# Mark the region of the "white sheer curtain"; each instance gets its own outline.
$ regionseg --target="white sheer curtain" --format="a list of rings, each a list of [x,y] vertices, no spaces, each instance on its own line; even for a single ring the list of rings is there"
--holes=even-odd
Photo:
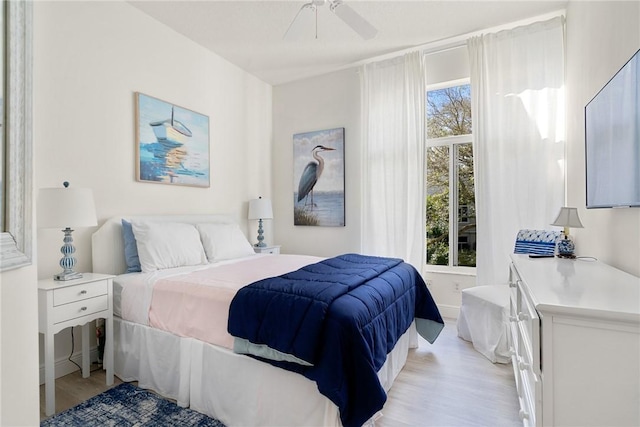
[[[472,94],[474,167],[477,217],[477,285],[507,283],[508,257],[513,250],[516,233],[520,228],[551,229],[550,225],[564,201],[564,150],[565,128],[564,92],[564,20],[560,17],[507,31],[475,37],[468,40],[470,60]]]
[[[362,120],[363,147],[362,154],[362,252],[374,255],[399,257],[412,264],[420,271],[425,261],[425,180],[424,169],[425,83],[424,58],[420,52],[413,52],[400,57],[363,66],[361,70]]]

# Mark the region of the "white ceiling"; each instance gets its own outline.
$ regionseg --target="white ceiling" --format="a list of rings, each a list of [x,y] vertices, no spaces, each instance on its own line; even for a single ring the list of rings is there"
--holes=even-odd
[[[336,70],[366,59],[462,35],[563,9],[568,1],[536,0],[487,1],[481,0],[459,1],[448,0],[380,1],[343,0],[379,30],[373,40],[363,40],[324,5],[318,8],[317,21],[318,39],[314,38],[315,28],[311,25],[307,38],[295,41],[283,40],[284,33],[302,5],[312,0],[286,1],[267,0],[259,1],[232,0],[222,1],[205,0],[193,1],[142,0],[129,2],[145,13],[266,82],[275,85]]]

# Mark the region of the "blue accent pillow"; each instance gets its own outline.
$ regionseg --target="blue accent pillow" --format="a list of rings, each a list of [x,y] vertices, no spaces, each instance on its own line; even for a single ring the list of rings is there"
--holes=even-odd
[[[560,231],[537,230],[523,229],[518,232],[514,249],[514,253],[519,254],[527,254],[554,255],[556,244],[560,236]]]
[[[137,245],[134,233],[133,234],[132,224],[124,219],[121,220],[122,226],[122,231],[124,242],[124,247],[125,259],[127,267],[126,273],[141,272],[141,267],[139,259]]]

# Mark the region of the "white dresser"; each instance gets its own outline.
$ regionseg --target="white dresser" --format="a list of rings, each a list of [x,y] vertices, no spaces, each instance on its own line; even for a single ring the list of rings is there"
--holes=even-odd
[[[513,254],[510,270],[511,302],[510,315],[513,350],[512,360],[521,409],[520,414],[525,426],[640,426],[640,278],[636,277],[597,261],[550,258],[535,258]]]

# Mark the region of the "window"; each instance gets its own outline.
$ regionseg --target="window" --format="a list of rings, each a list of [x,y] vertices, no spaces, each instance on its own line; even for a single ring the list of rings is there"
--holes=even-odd
[[[435,265],[476,267],[476,233],[472,138],[472,124],[470,96],[470,87],[468,83],[453,82],[448,85],[427,90],[426,104],[427,148],[427,173],[426,228],[427,264]]]

